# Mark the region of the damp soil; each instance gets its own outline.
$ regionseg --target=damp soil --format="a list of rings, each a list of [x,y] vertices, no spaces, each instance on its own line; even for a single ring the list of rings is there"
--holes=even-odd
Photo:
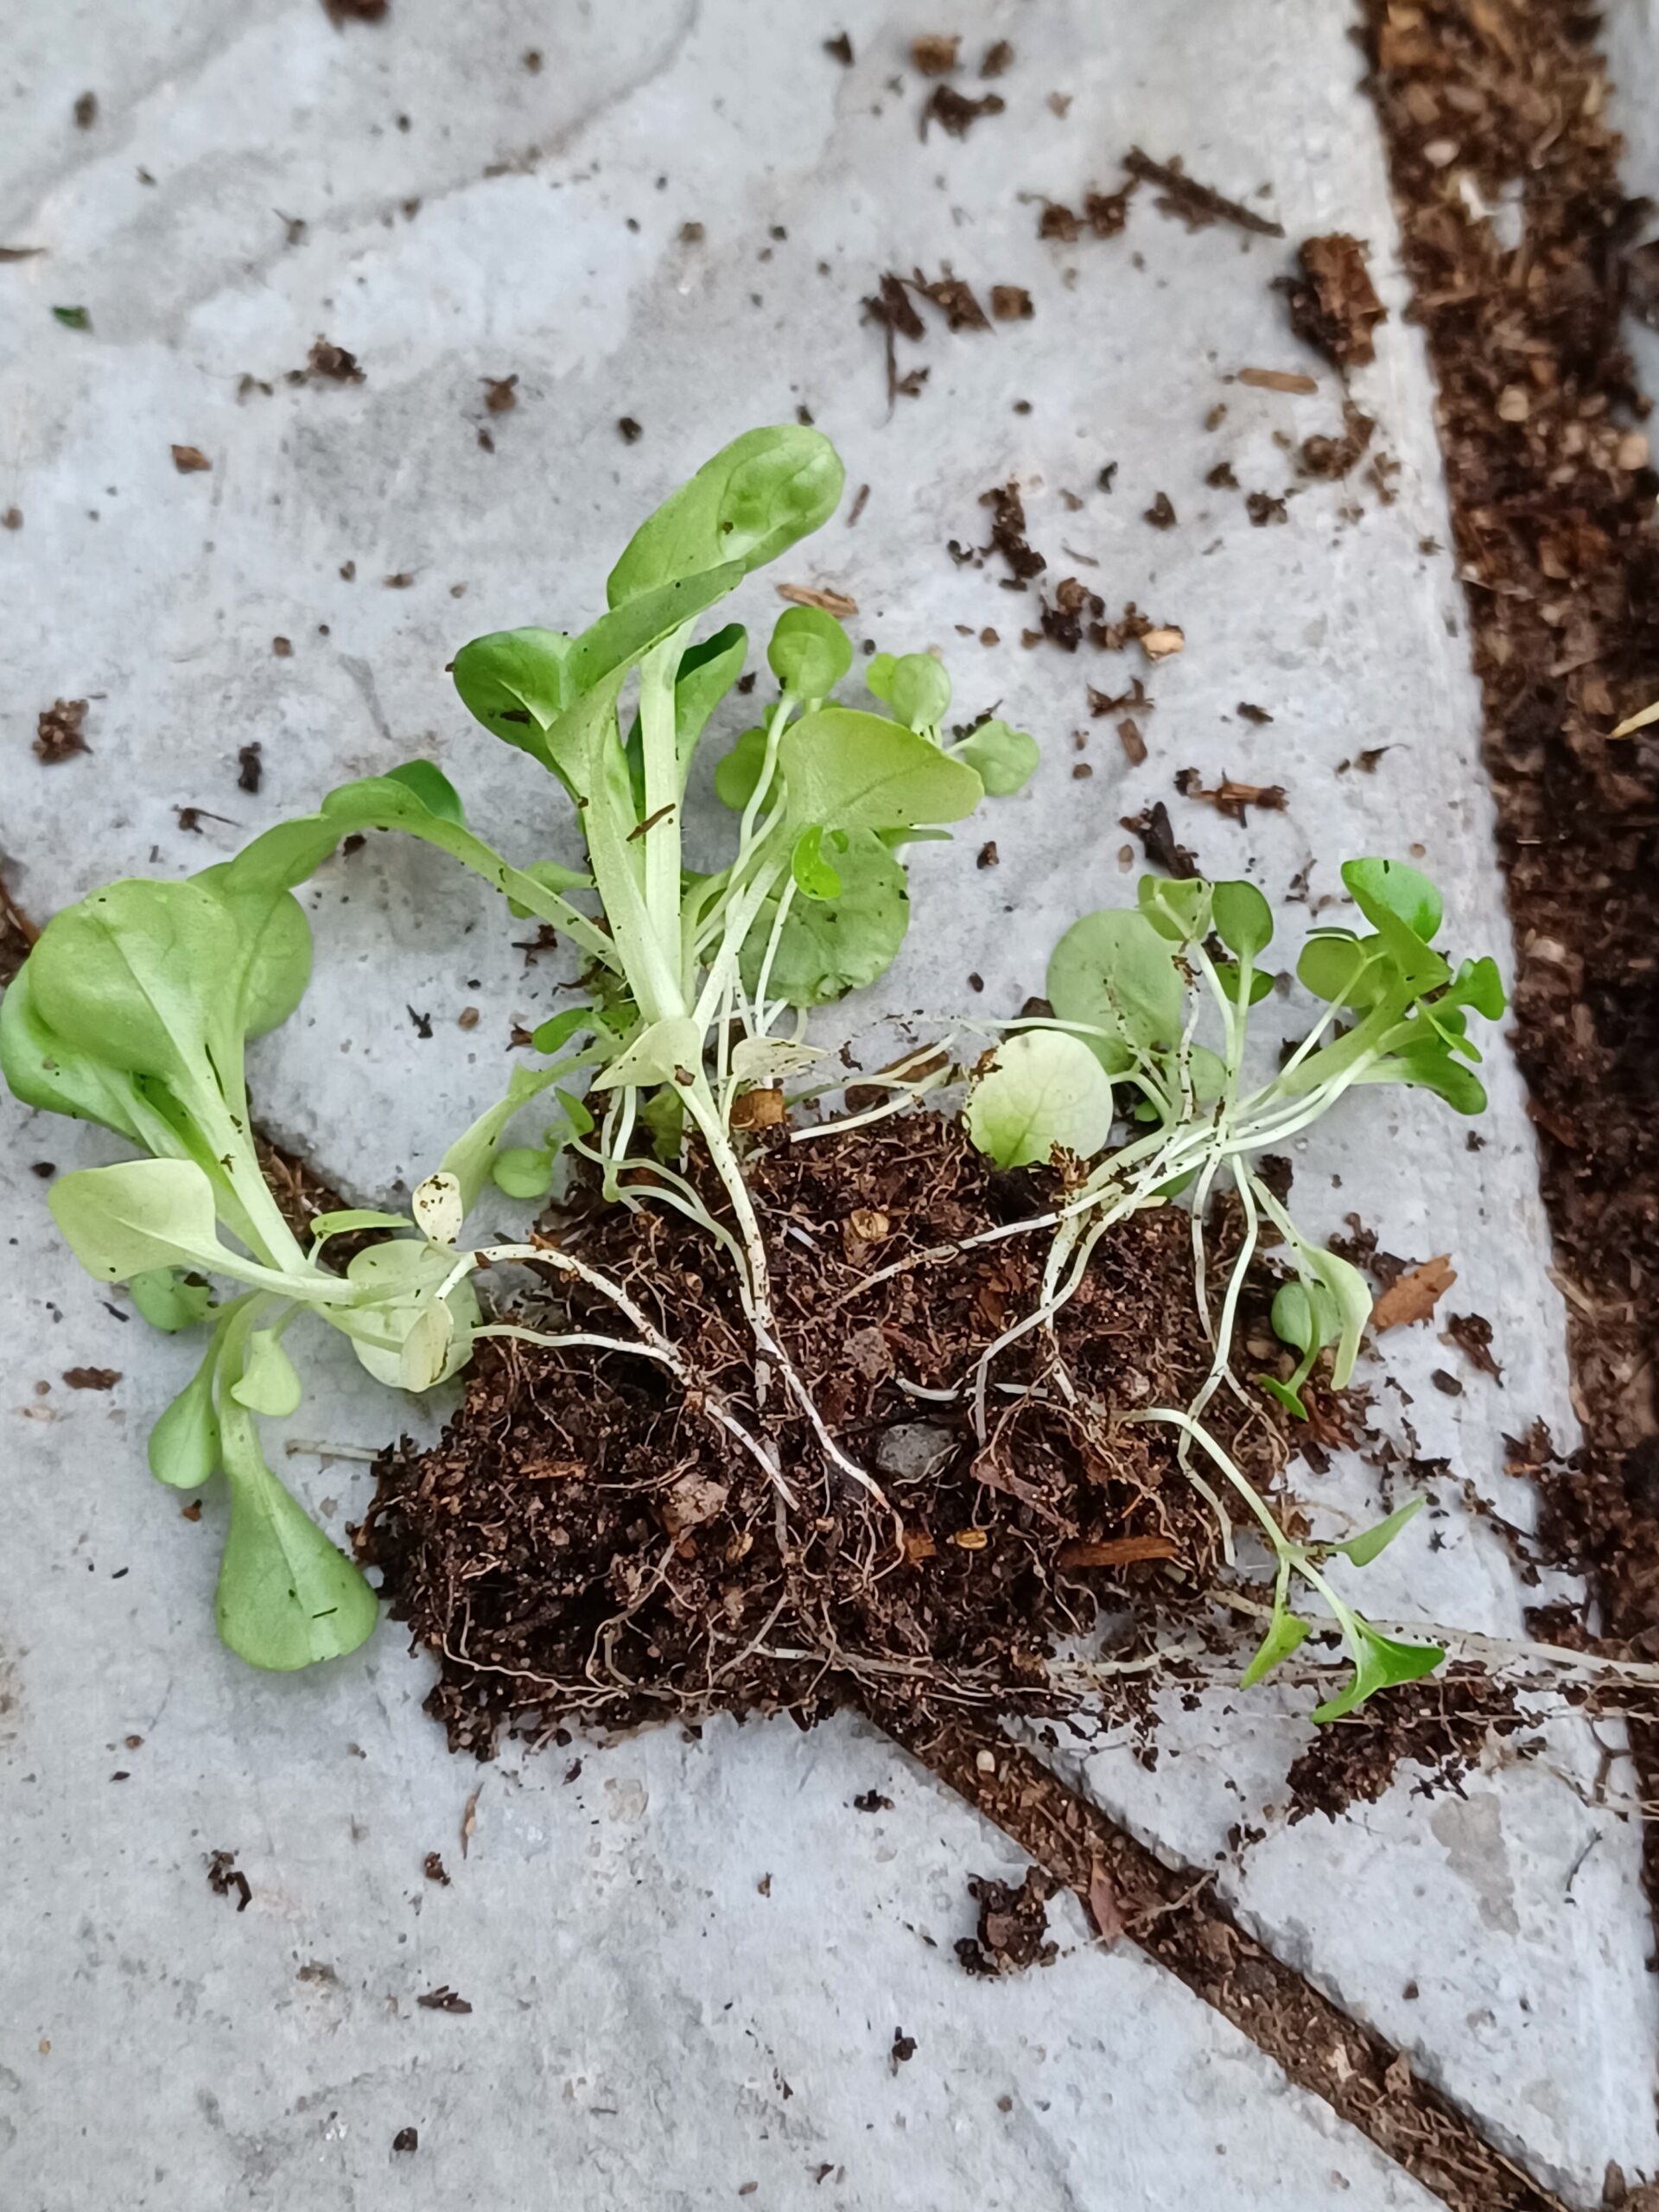
[[[1659,1419],[1652,1368],[1659,1316],[1659,729],[1616,741],[1613,727],[1659,696],[1659,538],[1647,410],[1623,340],[1659,220],[1622,189],[1596,15],[1566,0],[1367,0],[1370,85],[1383,128],[1414,302],[1439,385],[1440,431],[1484,715],[1484,747],[1516,930],[1515,1047],[1528,1083],[1573,1357],[1584,1446],[1562,1459],[1537,1434],[1511,1459],[1544,1496],[1543,1534],[1558,1554],[1591,1575],[1599,1605],[1590,1624],[1637,1656],[1659,1655]],[[1659,1732],[1634,1721],[1630,1735],[1648,1802],[1659,1791]],[[1646,1829],[1649,1896],[1659,1898],[1659,1832]],[[1508,210],[1503,236],[1479,207]]]
[[[504,1726],[537,1741],[563,1727],[787,1710],[804,1726],[853,1701],[921,1716],[950,1707],[1038,1713],[1076,1707],[1084,1681],[1048,1665],[1058,1655],[1133,1659],[1173,1624],[1210,1620],[1204,1599],[1220,1565],[1215,1522],[1178,1461],[1170,1429],[1121,1418],[1133,1408],[1187,1404],[1211,1363],[1195,1302],[1189,1216],[1154,1208],[1104,1237],[1056,1333],[1077,1401],[1065,1401],[1039,1333],[999,1356],[982,1444],[961,1388],[982,1351],[1038,1301],[1046,1233],[967,1244],[1053,1202],[1052,1174],[996,1173],[949,1119],[920,1111],[855,1134],[758,1146],[747,1173],[767,1238],[780,1338],[841,1449],[880,1487],[879,1498],[835,1465],[776,1376],[757,1407],[753,1340],[729,1268],[701,1231],[666,1208],[598,1205],[556,1224],[558,1243],[620,1282],[683,1353],[698,1387],[689,1394],[660,1364],[630,1352],[557,1350],[498,1339],[481,1346],[460,1410],[435,1449],[389,1452],[357,1545],[412,1636],[440,1664],[429,1706],[456,1747],[489,1757]],[[1272,1491],[1289,1455],[1279,1410],[1255,1394],[1213,1402],[1210,1425],[1261,1490]],[[539,1328],[616,1332],[616,1309],[565,1275],[524,1316]],[[786,1506],[764,1470],[709,1419],[698,1392],[711,1391],[771,1445],[795,1497]],[[1274,1283],[1264,1262],[1241,1306],[1241,1332],[1261,1342]],[[1144,1694],[1144,1674],[1108,1675],[1107,1707],[1123,1714]],[[1236,1230],[1224,1211],[1211,1230],[1212,1262],[1224,1268]]]

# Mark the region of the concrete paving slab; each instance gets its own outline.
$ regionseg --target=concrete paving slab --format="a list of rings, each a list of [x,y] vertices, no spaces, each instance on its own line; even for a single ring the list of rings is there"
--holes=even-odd
[[[627,35],[575,4],[448,11],[401,0],[384,26],[332,30],[312,0],[158,6],[118,42],[93,5],[31,17],[14,43],[0,237],[49,249],[2,271],[0,851],[38,914],[135,868],[185,872],[321,791],[424,750],[453,772],[477,824],[518,856],[573,855],[530,764],[490,747],[450,697],[442,664],[476,631],[598,607],[605,567],[635,519],[726,437],[808,406],[872,489],[797,553],[794,579],[850,590],[875,639],[939,645],[966,714],[1001,700],[1046,746],[1031,791],[996,809],[994,876],[949,846],[914,866],[922,919],[880,1002],[889,1011],[1017,1004],[1077,912],[1128,893],[1120,817],[1164,798],[1206,866],[1249,870],[1276,901],[1301,869],[1314,916],[1352,851],[1422,849],[1461,940],[1507,959],[1426,372],[1403,296],[1371,115],[1340,10],[1065,4],[953,13],[974,55],[995,35],[1018,49],[1007,102],[961,143],[916,129],[921,92],[886,10],[863,0],[821,22],[721,0],[629,10]],[[971,1989],[949,1958],[963,1880],[1004,1849],[925,1783],[868,1823],[846,1808],[890,1755],[849,1727],[656,1735],[609,1753],[490,1776],[474,1858],[454,1864],[457,1810],[476,1777],[446,1758],[393,1632],[321,1678],[272,1683],[237,1670],[213,1637],[215,1542],[143,1473],[142,1440],[184,1370],[102,1306],[55,1244],[27,1162],[110,1157],[97,1135],[4,1110],[16,1264],[3,1288],[13,1891],[36,1932],[8,1955],[10,2156],[28,2194],[105,2202],[118,2142],[150,2192],[173,2203],[181,2172],[268,2202],[315,2177],[364,2208],[550,2171],[579,2202],[1415,2203],[1421,2196],[1148,1967],[1080,1948],[1030,1988]],[[1226,1878],[1281,1951],[1414,2053],[1481,2120],[1588,2202],[1610,2156],[1633,2175],[1658,2164],[1636,1836],[1618,1813],[1585,1803],[1595,1748],[1559,1725],[1548,1771],[1497,1770],[1433,1808],[1402,1787],[1360,1818],[1284,1828]],[[1440,1396],[1428,1373],[1451,1362],[1428,1330],[1402,1332],[1374,1373],[1385,1421],[1451,1471],[1434,1489],[1443,1548],[1389,1554],[1365,1592],[1379,1612],[1518,1631],[1522,1595],[1459,1478],[1524,1520],[1529,1501],[1502,1475],[1503,1430],[1573,1419],[1519,1085],[1498,1052],[1482,1152],[1433,1102],[1371,1096],[1304,1143],[1298,1217],[1325,1230],[1357,1209],[1387,1247],[1451,1253],[1454,1308],[1492,1319],[1503,1389]],[[526,967],[483,893],[414,850],[372,843],[311,893],[320,972],[257,1071],[264,1118],[354,1197],[408,1187],[504,1083],[510,1022],[558,1004],[553,963]],[[1114,155],[1136,140],[1280,218],[1366,236],[1393,316],[1354,392],[1399,467],[1385,505],[1371,486],[1303,486],[1284,445],[1339,426],[1336,379],[1290,339],[1270,281],[1288,249],[1227,228],[1188,236],[1141,195],[1127,236],[1040,245],[1033,196],[1114,181]],[[1149,674],[1146,765],[1130,769],[1084,693],[1130,664],[1018,643],[1035,604],[958,569],[981,493],[1010,477],[1051,567],[1180,624],[1180,658]],[[1135,1827],[1202,1859],[1281,1802],[1304,1725],[1276,1700],[1179,1714],[1157,1776],[1103,1752],[1079,1778]],[[878,334],[858,320],[880,270],[949,263],[970,281],[1030,289],[1030,321],[925,341],[922,396],[888,412]],[[343,1347],[307,1343],[302,1439],[372,1444],[411,1415],[361,1385]],[[1178,768],[1286,785],[1284,813],[1239,829],[1171,789]],[[54,696],[88,696],[91,760],[41,770],[33,717]],[[320,331],[361,359],[361,386],[288,385]],[[201,1853],[237,1847],[257,1889],[240,1919],[201,1880]],[[33,1394],[71,1360],[121,1367],[109,1402]],[[296,1484],[351,1516],[360,1469],[296,1459]],[[1370,1477],[1341,1463],[1318,1488],[1334,1529],[1370,1506]],[[1230,381],[1242,366],[1314,368],[1311,397]],[[411,2012],[412,1994],[446,1980],[475,1998],[466,2018]],[[1287,522],[1252,526],[1243,491],[1290,492]],[[257,740],[267,771],[251,798],[236,786],[238,748]],[[511,414],[483,410],[483,378],[518,374]],[[453,1891],[429,1890],[422,1853],[442,1848]],[[894,2028],[918,2035],[916,2060],[888,2069]],[[200,447],[211,472],[181,476],[169,447]],[[86,303],[91,333],[53,321],[52,304]],[[738,611],[764,626],[773,598],[751,586]],[[95,81],[99,115],[76,130],[74,99]],[[423,2129],[407,2164],[389,2150],[404,2125]]]

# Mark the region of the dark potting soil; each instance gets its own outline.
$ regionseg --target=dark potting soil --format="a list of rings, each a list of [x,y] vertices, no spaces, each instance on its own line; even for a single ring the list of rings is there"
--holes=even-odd
[[[1567,0],[1367,0],[1372,90],[1382,124],[1415,304],[1439,384],[1441,438],[1485,715],[1484,741],[1516,934],[1516,1047],[1529,1087],[1586,1443],[1563,1462],[1535,1433],[1511,1463],[1542,1491],[1544,1537],[1595,1580],[1602,1628],[1627,1652],[1659,1654],[1659,1417],[1653,1377],[1659,1306],[1659,728],[1617,741],[1611,729],[1659,696],[1659,486],[1621,323],[1659,223],[1622,190],[1596,14]],[[1631,1738],[1648,1801],[1659,1778],[1659,1732],[1635,1721]],[[1511,207],[1519,230],[1506,244],[1475,206]],[[1649,1894],[1659,1897],[1659,1830],[1647,1827]]]
[[[772,1445],[798,1503],[786,1509],[769,1478],[658,1363],[637,1355],[493,1342],[480,1348],[461,1409],[435,1450],[404,1444],[385,1458],[358,1548],[382,1573],[394,1613],[441,1664],[429,1705],[455,1746],[488,1757],[504,1722],[537,1738],[569,1722],[620,1726],[657,1719],[787,1710],[804,1726],[839,1705],[878,1695],[889,1709],[1057,1710],[1078,1702],[1078,1682],[1057,1687],[1044,1663],[1075,1637],[1118,1659],[1141,1650],[1154,1629],[1198,1615],[1219,1554],[1212,1516],[1178,1464],[1171,1428],[1111,1420],[1126,1409],[1188,1403],[1211,1357],[1194,1303],[1189,1217],[1172,1207],[1135,1217],[1104,1239],[1057,1331],[1078,1402],[1062,1400],[1038,1334],[998,1357],[996,1382],[1043,1385],[1023,1396],[993,1390],[982,1447],[957,1390],[983,1349],[1036,1303],[1048,1235],[1040,1230],[960,1251],[962,1240],[1039,1211],[1054,1192],[1052,1175],[998,1174],[947,1119],[920,1112],[857,1132],[757,1151],[748,1172],[767,1236],[780,1336],[837,1443],[881,1487],[882,1501],[836,1468],[778,1377],[756,1413],[753,1341],[728,1262],[677,1212],[605,1205],[561,1226],[565,1248],[616,1278],[684,1355],[692,1373]],[[1259,1488],[1271,1488],[1288,1457],[1281,1414],[1255,1392],[1212,1402],[1211,1426]],[[557,1278],[535,1325],[618,1332],[617,1310],[586,1287]],[[1244,1302],[1242,1332],[1261,1339],[1273,1286],[1263,1267]],[[1122,1713],[1143,1695],[1140,1675],[1109,1677]],[[1214,1264],[1224,1267],[1232,1230],[1224,1213],[1213,1231]]]

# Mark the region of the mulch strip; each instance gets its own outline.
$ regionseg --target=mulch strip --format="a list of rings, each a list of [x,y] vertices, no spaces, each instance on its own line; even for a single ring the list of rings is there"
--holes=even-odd
[[[1247,2036],[1300,2087],[1314,2094],[1456,2212],[1566,2212],[1559,2199],[1486,2141],[1450,2102],[1412,2070],[1408,2056],[1357,2022],[1244,1931],[1215,1894],[1212,1875],[1187,1865],[1168,1866],[991,1726],[960,1713],[932,1721],[874,1706],[873,1716],[925,1767],[1010,1836],[1054,1883],[1072,1889],[1097,1928],[1104,1918]]]
[[[1562,1463],[1533,1444],[1512,1457],[1540,1485],[1556,1552],[1592,1576],[1607,1633],[1637,1656],[1659,1655],[1659,1429],[1653,1370],[1659,1297],[1659,730],[1612,741],[1614,725],[1659,696],[1659,492],[1621,323],[1651,218],[1623,192],[1596,15],[1568,0],[1367,0],[1370,87],[1382,124],[1414,299],[1440,387],[1440,425],[1484,711],[1484,746],[1516,938],[1516,1047],[1530,1092],[1586,1444]],[[1633,1722],[1630,1734],[1644,1801],[1659,1796],[1659,1731]],[[1649,1822],[1645,1847],[1649,1899],[1659,1910],[1659,1828]],[[1508,209],[1509,245],[1476,205]]]

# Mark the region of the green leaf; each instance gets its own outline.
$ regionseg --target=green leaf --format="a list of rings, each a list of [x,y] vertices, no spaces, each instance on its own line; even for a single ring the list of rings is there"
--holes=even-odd
[[[571,1007],[540,1024],[531,1034],[533,1049],[544,1055],[551,1056],[578,1033],[593,1026],[594,1017],[591,1007],[583,1005]]]
[[[823,609],[791,605],[779,616],[768,646],[768,664],[785,690],[797,699],[815,701],[825,698],[847,673],[852,663],[852,645],[842,625]]]
[[[886,653],[874,656],[865,668],[866,684],[871,693],[890,704],[897,719],[916,731],[937,730],[950,706],[952,689],[948,673],[937,658],[928,652],[896,657]]]
[[[1215,963],[1217,979],[1229,999],[1235,1004],[1239,1002],[1241,987],[1245,970],[1240,964],[1229,959]],[[1253,968],[1249,972],[1249,1005],[1252,1007],[1271,994],[1274,988],[1273,976]]]
[[[1382,1001],[1398,983],[1398,974],[1379,938],[1372,937],[1362,940],[1346,931],[1322,931],[1307,938],[1298,960],[1297,974],[1306,988],[1326,1003],[1362,1010]]]
[[[838,852],[835,867],[842,886],[837,897],[792,904],[781,932],[767,987],[769,996],[800,1008],[824,1004],[875,981],[887,969],[903,943],[909,919],[908,884],[903,867],[875,834],[867,830],[848,832],[845,851]],[[763,905],[741,950],[740,966],[746,989],[753,994],[778,909],[775,895]]]
[[[201,1486],[220,1465],[220,1430],[214,1402],[213,1385],[219,1345],[217,1337],[194,1375],[160,1415],[151,1429],[147,1445],[147,1460],[153,1477],[169,1486],[188,1490]]]
[[[1364,1567],[1377,1557],[1425,1504],[1425,1497],[1420,1493],[1370,1529],[1351,1539],[1329,1546],[1330,1549],[1345,1555],[1355,1566]]]
[[[1405,863],[1382,858],[1360,858],[1342,863],[1341,879],[1365,917],[1381,932],[1383,915],[1399,919],[1421,943],[1431,944],[1441,924],[1443,911],[1440,892],[1427,878]]]
[[[279,1286],[283,1279],[270,1269],[247,1267],[218,1240],[213,1186],[202,1169],[191,1161],[168,1159],[132,1161],[63,1175],[52,1185],[47,1202],[73,1252],[88,1273],[104,1282],[124,1281],[135,1274],[175,1265],[235,1273]]]
[[[577,1137],[585,1137],[591,1135],[596,1125],[594,1116],[582,1099],[566,1090],[561,1088],[556,1090],[555,1095],[564,1111],[572,1129]]]
[[[1484,1111],[1488,1097],[1481,1083],[1462,1061],[1453,1057],[1438,1038],[1430,1035],[1389,1054],[1364,1070],[1357,1080],[1369,1084],[1393,1082],[1433,1091],[1460,1114],[1471,1116]]]
[[[233,1400],[251,1411],[275,1417],[286,1417],[296,1411],[303,1397],[302,1382],[276,1331],[255,1330],[249,1334],[240,1376],[229,1385]]]
[[[351,1282],[366,1289],[391,1294],[387,1303],[361,1309],[346,1309],[334,1317],[351,1338],[359,1363],[378,1380],[392,1387],[403,1387],[402,1349],[423,1313],[431,1309],[435,1292],[453,1270],[454,1261],[448,1250],[417,1239],[397,1239],[367,1247],[354,1255],[346,1270]],[[447,1380],[464,1366],[471,1352],[471,1335],[481,1319],[472,1280],[464,1277],[447,1295],[452,1321],[444,1325],[445,1357],[431,1380]]]
[[[1321,1283],[1296,1281],[1284,1283],[1274,1296],[1270,1314],[1271,1325],[1281,1342],[1303,1353],[1315,1353],[1339,1338],[1343,1320],[1335,1300]]]
[[[1376,858],[1343,862],[1341,877],[1363,916],[1370,922],[1406,982],[1421,994],[1449,981],[1450,967],[1429,943],[1441,922],[1441,903],[1438,891],[1425,877],[1402,863]]]
[[[1174,944],[1199,943],[1209,932],[1211,918],[1213,887],[1203,879],[1175,880],[1143,875],[1137,883],[1138,907],[1158,935]]]
[[[1123,1073],[1134,1066],[1138,1054],[1158,1055],[1174,1048],[1182,1033],[1186,990],[1171,945],[1139,910],[1107,909],[1083,917],[1065,932],[1050,959],[1046,991],[1058,1019],[1103,1030],[1106,1037],[1087,1040],[1109,1073]]]
[[[1305,1421],[1309,1418],[1304,1402],[1295,1389],[1277,1378],[1262,1373],[1255,1377],[1258,1386],[1282,1406],[1297,1420]]]
[[[1343,1692],[1315,1708],[1311,1718],[1319,1724],[1335,1720],[1351,1712],[1382,1688],[1421,1678],[1438,1667],[1446,1654],[1440,1647],[1408,1643],[1385,1637],[1356,1615],[1344,1624],[1350,1632],[1355,1674]]]
[[[497,1155],[491,1171],[494,1183],[505,1194],[518,1200],[534,1200],[545,1196],[551,1185],[556,1154],[550,1148],[537,1147],[514,1147],[505,1149]]]
[[[310,1520],[264,1463],[251,1418],[241,1411],[225,1420],[223,1456],[231,1493],[230,1528],[218,1584],[215,1611],[220,1637],[230,1649],[250,1663],[269,1670],[290,1671],[347,1653],[359,1645],[376,1626],[378,1601],[359,1571]]]
[[[1311,1630],[1309,1623],[1285,1609],[1281,1600],[1276,1599],[1271,1623],[1240,1680],[1240,1688],[1247,1690],[1255,1686],[1300,1646]]]
[[[810,898],[819,901],[837,899],[842,891],[842,879],[833,865],[823,857],[822,849],[824,833],[816,823],[801,831],[792,849],[791,865],[792,876],[798,889]],[[830,833],[841,836],[844,844],[845,833]]]
[[[973,1142],[1001,1168],[1047,1162],[1057,1147],[1086,1160],[1100,1150],[1109,1137],[1115,1111],[1111,1083],[1095,1054],[1078,1039],[1056,1030],[1034,1030],[1015,1033],[998,1046],[989,1069],[973,1084],[964,1112],[965,1126]]]
[[[1272,912],[1263,894],[1253,885],[1242,880],[1217,882],[1212,890],[1212,913],[1214,926],[1223,941],[1239,958],[1255,961],[1273,938]]]
[[[743,730],[715,769],[714,781],[716,796],[729,810],[741,814],[757,787],[765,763],[766,736],[765,729],[759,727]]]
[[[466,1212],[466,1202],[458,1177],[442,1166],[418,1184],[412,1194],[410,1211],[416,1228],[431,1242],[448,1248],[455,1245]]]
[[[135,1307],[147,1322],[164,1333],[177,1333],[200,1322],[207,1315],[212,1299],[212,1286],[199,1278],[192,1279],[175,1268],[168,1267],[134,1274],[128,1287]]]
[[[669,1017],[646,1026],[594,1080],[594,1090],[648,1085],[677,1081],[679,1070],[694,1076],[702,1063],[702,1034],[696,1023],[688,1015]]]
[[[1345,1388],[1351,1378],[1363,1330],[1370,1319],[1373,1300],[1365,1279],[1355,1267],[1330,1250],[1299,1243],[1295,1247],[1296,1263],[1327,1293],[1341,1324],[1332,1364],[1332,1379],[1337,1389]]]
[[[752,429],[726,446],[667,499],[637,531],[609,575],[607,602],[614,609],[660,586],[729,563],[741,575],[774,559],[828,518],[841,497],[842,467],[830,442],[810,427],[787,425]]]
[[[206,1073],[207,1046],[225,982],[233,982],[239,970],[240,936],[220,899],[201,884],[130,879],[108,885],[52,918],[29,957],[34,1000],[41,1016],[66,1043],[113,1067],[162,1077],[188,1090]]]
[[[675,702],[677,746],[682,776],[712,715],[741,673],[747,650],[747,632],[741,624],[729,624],[682,653],[676,675]]]
[[[664,1085],[649,1094],[639,1110],[639,1122],[651,1137],[652,1155],[664,1165],[673,1165],[680,1160],[683,1147],[685,1109],[683,1094],[673,1085]]]
[[[399,782],[413,791],[428,811],[438,818],[464,825],[466,813],[460,796],[445,774],[433,762],[416,759],[388,772],[388,779]]]
[[[32,954],[0,997],[0,1071],[15,1096],[24,1105],[99,1123],[141,1145],[146,1109],[130,1072],[105,1065],[95,1054],[74,1048],[54,1033],[36,1007]]]
[[[461,1191],[465,1209],[469,1211],[481,1194],[503,1138],[512,1120],[527,1103],[553,1084],[558,1076],[569,1071],[563,1064],[556,1063],[546,1068],[518,1067],[512,1070],[506,1095],[479,1116],[448,1148],[440,1165],[443,1170],[454,1177]]]
[[[85,306],[79,305],[53,306],[51,312],[55,321],[63,327],[78,331],[86,331],[91,329],[90,312]]]
[[[1508,1003],[1496,962],[1488,956],[1462,962],[1450,987],[1436,1003],[1440,1006],[1466,1005],[1491,1021],[1501,1019]]]
[[[414,1225],[409,1216],[363,1208],[346,1208],[320,1213],[311,1217],[308,1226],[314,1245],[319,1245],[337,1235],[381,1228],[406,1232]]]
[[[779,751],[787,789],[789,820],[798,830],[813,823],[825,830],[880,830],[962,820],[973,812],[984,791],[980,779],[970,768],[945,756],[932,742],[879,716],[841,708],[826,708],[805,715],[784,735]]]
[[[571,697],[566,671],[573,641],[563,633],[534,626],[487,634],[467,643],[456,655],[451,672],[462,702],[477,721],[506,743],[541,759],[544,730],[563,712]]]
[[[1037,741],[1027,733],[1012,728],[1006,721],[994,718],[982,723],[959,743],[950,748],[950,757],[963,761],[978,773],[988,794],[997,797],[1012,795],[1023,788],[1038,765],[1040,755]]]

